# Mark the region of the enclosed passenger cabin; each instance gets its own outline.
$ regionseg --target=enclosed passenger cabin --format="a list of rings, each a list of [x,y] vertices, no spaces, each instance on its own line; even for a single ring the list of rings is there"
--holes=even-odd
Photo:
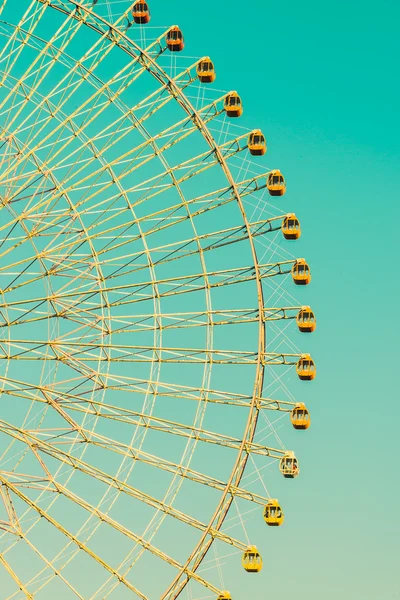
[[[285,478],[293,478],[297,477],[300,471],[298,461],[293,452],[288,452],[280,459],[280,470]]]
[[[311,273],[310,268],[304,258],[299,258],[294,264],[292,268],[292,276],[293,280],[296,285],[308,285],[311,280]]]
[[[286,215],[282,222],[282,226],[281,227],[284,238],[288,240],[298,240],[301,234],[301,230],[299,221],[294,213],[290,214]]]
[[[227,591],[222,591],[220,595],[218,596],[217,600],[232,600],[232,598],[229,592]]]
[[[132,8],[132,13],[133,19],[136,24],[147,24],[150,20],[150,11],[147,2],[143,2],[139,0],[137,0],[134,4]]]
[[[277,499],[271,499],[267,504],[264,509],[264,519],[268,526],[281,526],[284,520],[284,515],[280,505]]]
[[[309,412],[304,403],[299,403],[291,410],[291,422],[295,430],[303,430],[308,429],[311,423],[310,416]]]
[[[244,553],[242,559],[242,565],[245,570],[250,573],[257,573],[261,571],[263,563],[261,556],[258,551],[256,546],[249,546]]]
[[[266,140],[264,135],[262,134],[261,130],[255,130],[250,133],[248,141],[248,148],[252,156],[260,156],[265,154],[267,150]]]
[[[271,196],[282,196],[286,191],[286,184],[284,178],[282,174],[279,170],[273,170],[268,174],[267,183],[267,188]]]
[[[296,370],[298,377],[302,380],[313,380],[316,376],[316,367],[314,362],[309,354],[304,354],[300,359],[297,364]]]
[[[168,32],[166,36],[166,41],[168,49],[172,52],[176,52],[184,50],[184,40],[182,32],[178,26],[173,26]]]
[[[196,68],[197,75],[201,83],[211,83],[215,81],[216,75],[214,65],[210,58],[206,57],[199,61]]]
[[[299,312],[296,318],[296,322],[300,332],[310,333],[316,330],[316,320],[315,316],[313,312],[309,306],[303,306]]]
[[[235,92],[231,92],[225,97],[224,106],[226,114],[229,117],[235,118],[241,116],[243,112],[243,108],[240,96]]]

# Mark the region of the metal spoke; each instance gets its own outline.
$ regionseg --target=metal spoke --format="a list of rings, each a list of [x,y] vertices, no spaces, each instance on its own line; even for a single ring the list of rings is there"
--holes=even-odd
[[[0,416],[0,566],[5,577],[4,598],[10,600],[18,595],[33,600],[66,594],[81,600],[117,597],[120,592],[144,599],[175,600],[189,586],[189,595],[200,588],[224,599],[212,572],[198,570],[211,547],[223,544],[245,553],[250,543],[240,523],[224,523],[233,503],[256,505],[260,518],[269,500],[261,473],[269,465],[279,471],[289,458],[277,429],[289,412],[292,423],[308,409],[294,400],[289,383],[294,366],[300,378],[316,367],[309,355],[301,353],[291,335],[295,319],[301,332],[315,330],[315,315],[292,297],[287,281],[311,272],[304,259],[294,258],[285,242],[291,216],[281,199],[268,199],[277,170],[249,161],[258,133],[239,130],[228,119],[230,94],[204,87],[200,71],[211,58],[194,59],[172,52],[169,67],[167,58],[174,28],[148,29],[136,20],[132,6],[124,2],[116,19],[113,5],[84,0],[4,0],[0,2],[0,389],[3,407]],[[179,547],[169,549],[162,539],[179,540]],[[145,564],[158,573],[156,578],[145,577]],[[197,514],[192,499],[195,493],[204,514]],[[110,554],[107,537],[115,541],[115,557]],[[84,586],[78,574],[82,563],[87,581]],[[260,415],[267,425],[258,429]]]

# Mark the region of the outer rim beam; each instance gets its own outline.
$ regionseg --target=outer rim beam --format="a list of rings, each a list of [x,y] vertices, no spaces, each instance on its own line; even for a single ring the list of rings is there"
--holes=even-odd
[[[242,474],[247,460],[246,456],[243,456],[244,446],[249,437],[253,439],[258,412],[256,402],[256,398],[261,394],[256,393],[262,383],[262,373],[263,371],[261,359],[258,364],[258,376],[256,379],[256,385],[255,392],[252,404],[252,409],[243,439],[243,446],[239,454],[234,471],[230,479],[240,480]],[[230,502],[223,504],[227,494],[227,490],[214,516],[220,527],[229,507]],[[209,548],[210,547],[201,543],[197,548],[192,555],[193,559],[197,554],[198,560],[194,562],[195,569]],[[175,598],[187,583],[179,584],[178,578],[167,593],[172,592]],[[256,276],[259,295],[259,313],[261,316],[263,307],[262,298],[262,290],[260,277]],[[264,326],[261,318],[259,322],[260,327],[259,348],[264,349]],[[211,145],[214,144],[211,135],[207,132],[203,132]],[[255,269],[258,269],[256,254],[253,246]],[[180,97],[179,100],[187,106],[187,100]],[[197,114],[197,124],[202,125],[201,120]],[[239,195],[238,194],[237,200],[242,209],[243,209]],[[230,174],[225,163],[223,165],[226,171]],[[71,1],[76,7],[79,3]],[[185,566],[182,572],[182,576],[185,572]],[[149,56],[145,60],[151,60]],[[249,231],[249,239],[251,239],[251,235]],[[245,215],[244,216],[245,222],[247,223]],[[117,32],[118,37],[121,34]],[[89,11],[84,9],[86,13]],[[263,352],[259,352],[260,356]]]
[[[151,506],[160,509],[167,514],[197,529],[204,531],[207,526],[199,521],[174,508],[170,505],[163,503],[140,491],[125,482],[107,474],[76,457],[68,455],[59,448],[54,448],[36,436],[31,432],[26,432],[10,426],[4,428],[4,422],[0,422],[3,431],[17,439],[25,439],[37,457],[48,478],[48,483],[54,486],[57,491],[61,492],[64,496],[73,495],[67,488],[54,480],[43,462],[37,454],[38,450],[62,462],[79,470],[84,474],[95,473],[99,480],[106,483],[114,488],[127,493],[134,498]],[[231,537],[216,530],[210,531],[211,536],[220,540],[241,550],[245,550],[247,545]],[[101,521],[107,521],[107,515],[101,514]],[[140,543],[148,543],[143,540],[139,542],[139,536],[134,540]],[[98,510],[86,503],[92,511]],[[26,483],[24,487],[30,487]],[[80,498],[82,503],[86,502]],[[16,483],[11,484],[17,487]],[[5,483],[7,491],[8,486]]]

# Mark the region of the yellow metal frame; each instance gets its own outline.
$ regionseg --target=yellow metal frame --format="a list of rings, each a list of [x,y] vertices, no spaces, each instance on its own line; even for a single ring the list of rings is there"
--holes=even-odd
[[[247,545],[222,532],[222,526],[235,496],[265,506],[268,500],[241,487],[240,483],[250,455],[255,454],[282,461],[286,456],[285,451],[253,443],[260,410],[292,411],[295,403],[262,397],[265,366],[296,366],[303,355],[265,352],[265,322],[296,318],[299,307],[265,307],[262,280],[290,273],[296,260],[259,264],[254,242],[256,237],[278,229],[283,216],[253,223],[248,220],[243,203],[244,197],[266,187],[266,174],[236,183],[227,163],[229,157],[246,149],[248,134],[218,146],[207,124],[226,109],[225,96],[196,111],[183,90],[196,79],[198,62],[172,79],[157,63],[157,59],[166,49],[164,35],[144,50],[128,37],[124,29],[129,23],[129,10],[113,25],[95,13],[91,2],[68,0],[35,0],[25,22],[11,35],[15,43],[21,31],[30,40],[41,17],[49,7],[68,18],[67,32],[60,50],[47,40],[43,52],[63,53],[80,28],[87,27],[99,35],[97,65],[117,46],[130,60],[129,70],[116,74],[129,86],[144,72],[150,73],[169,97],[160,100],[155,92],[124,113],[132,127],[142,131],[145,141],[131,152],[139,157],[131,172],[156,157],[160,159],[171,182],[160,189],[158,179],[146,181],[147,189],[142,198],[131,204],[113,162],[104,164],[94,141],[86,134],[91,118],[84,125],[74,126],[74,118],[87,108],[83,105],[67,116],[59,111],[57,129],[61,132],[67,123],[73,127],[73,134],[100,164],[98,172],[108,174],[139,225],[138,239],[143,242],[144,250],[130,255],[128,259],[148,262],[135,270],[149,269],[151,280],[131,283],[131,292],[140,289],[144,299],[154,299],[154,313],[137,316],[130,324],[132,332],[142,330],[156,318],[170,320],[172,328],[217,326],[253,322],[258,324],[257,351],[214,350],[209,336],[205,348],[163,347],[159,337],[152,346],[118,344],[116,353],[114,344],[101,341],[101,358],[94,353],[100,345],[92,341],[52,339],[47,340],[1,339],[0,358],[9,361],[34,361],[38,363],[73,364],[80,376],[92,378],[103,392],[107,387],[107,371],[114,362],[134,363],[150,362],[153,376],[146,383],[157,387],[159,395],[186,398],[204,405],[209,402],[247,406],[248,417],[242,438],[232,438],[203,428],[201,410],[198,426],[190,426],[111,405],[92,397],[90,407],[82,408],[80,394],[69,393],[61,397],[49,388],[28,389],[22,380],[9,377],[7,395],[32,400],[56,412],[65,423],[65,429],[56,431],[59,436],[73,433],[75,441],[135,459],[181,477],[218,489],[222,495],[209,523],[203,523],[150,496],[44,440],[38,431],[14,427],[0,419],[0,430],[14,442],[24,444],[46,473],[41,480],[22,475],[19,484],[14,483],[6,472],[0,472],[2,501],[7,508],[8,522],[2,525],[30,544],[20,525],[12,499],[12,495],[57,529],[75,549],[91,557],[115,579],[143,600],[149,600],[127,578],[100,558],[80,539],[65,528],[23,490],[33,487],[45,493],[50,488],[100,521],[105,523],[173,567],[177,574],[161,598],[171,600],[179,596],[191,579],[218,595],[221,600],[230,600],[230,592],[222,592],[196,572],[216,538],[246,552]],[[155,546],[152,542],[137,535],[56,481],[47,469],[43,454],[94,478],[200,531],[200,538],[187,560],[181,564]],[[156,277],[150,250],[135,213],[137,206],[172,188],[178,190],[180,205],[187,213],[180,218],[194,220],[189,205],[200,213],[236,201],[242,216],[243,226],[198,235],[193,224],[194,237],[180,242],[183,248],[173,245],[152,248],[152,252],[179,253],[179,257],[199,254],[202,269],[197,273],[160,279]],[[177,464],[147,455],[141,448],[135,449],[126,444],[110,445],[110,440],[80,426],[73,416],[83,412],[96,420],[101,411],[102,418],[126,423],[144,430],[162,431],[192,440],[228,447],[236,451],[236,459],[228,481],[219,481],[190,469],[187,464]],[[80,306],[82,299],[96,287],[103,303],[103,317],[95,326],[101,336],[109,336],[110,310],[122,304],[117,300],[108,301],[119,289],[104,276],[101,257],[94,248],[92,232],[82,229],[92,251],[93,287],[20,301],[7,302],[3,297],[10,291],[24,288],[25,283],[14,281],[0,293],[0,307],[5,315],[21,310],[19,318],[6,320],[7,327],[47,320],[48,315],[39,316],[32,311],[35,303],[48,302],[57,317],[71,317],[78,323],[87,318]],[[203,364],[207,378],[212,364],[253,364],[256,371],[253,394],[248,396],[209,389],[164,385],[158,378],[160,365],[165,362]],[[52,178],[51,199],[66,197],[69,209],[80,226],[79,211],[72,200],[73,178],[79,175],[84,184],[84,167],[77,165],[74,175],[60,183],[49,165],[38,158],[39,143],[33,135],[30,148],[24,147],[12,133],[13,119],[6,124],[10,132],[6,141],[14,151],[36,165],[36,170]],[[254,281],[257,288],[258,307],[226,311],[212,310],[210,296],[212,288]],[[249,241],[252,258],[250,267],[208,271],[204,259],[205,252],[245,239]],[[210,168],[218,163],[227,180],[226,188],[200,198],[186,199],[180,187],[185,180]],[[164,157],[165,151],[199,130],[210,149],[212,159],[205,165],[206,152],[171,169]],[[189,293],[203,289],[207,299],[207,310],[183,314],[162,313],[160,301],[165,297]],[[186,114],[186,119],[151,137],[145,129],[145,120],[170,101],[176,101]],[[79,242],[67,236],[58,247],[65,257],[47,271],[45,253],[37,259],[48,275],[64,275],[70,268],[79,269],[82,261],[72,258]],[[33,98],[44,75],[39,74],[29,90],[29,76],[39,64],[39,59],[30,65],[24,78],[15,82],[14,91],[23,92],[26,102]],[[116,92],[108,82],[100,82],[94,98],[104,95],[112,102],[121,102],[122,89]],[[3,555],[0,561],[28,599],[33,597]],[[94,69],[77,63],[71,68],[85,79],[93,75]],[[41,556],[45,565],[71,589],[70,585],[55,564]],[[2,205],[17,223],[23,222],[13,208],[10,198],[3,198]],[[0,179],[6,182],[13,180],[13,168],[5,163]],[[130,393],[143,393],[143,383],[130,378]],[[28,264],[10,262],[8,266],[22,271]],[[51,106],[49,96],[38,99],[40,106]],[[116,234],[105,220],[103,234]],[[155,228],[156,232],[172,225],[166,221]],[[144,109],[149,103],[151,107],[139,118],[134,113]],[[153,216],[162,219],[166,209],[161,208]],[[31,184],[37,174],[32,173],[23,185]],[[12,194],[16,193],[19,183],[12,181]],[[54,225],[60,221],[60,214],[52,217]],[[121,248],[126,243],[121,239],[116,247]],[[123,139],[122,133],[111,145]],[[9,63],[17,60],[18,50]],[[52,156],[55,162],[61,150]],[[97,116],[104,108],[99,104]]]

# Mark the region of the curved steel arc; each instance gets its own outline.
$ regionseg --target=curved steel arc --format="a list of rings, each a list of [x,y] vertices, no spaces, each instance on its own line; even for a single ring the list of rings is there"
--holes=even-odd
[[[230,185],[229,189],[238,204],[251,250],[253,261],[251,277],[246,276],[246,280],[254,280],[257,290],[258,311],[254,314],[258,325],[258,346],[252,363],[256,365],[256,371],[253,395],[249,401],[249,413],[242,439],[237,441],[237,456],[230,477],[223,490],[221,497],[209,524],[205,526],[202,536],[185,563],[181,565],[175,565],[180,571],[161,598],[171,600],[178,597],[191,578],[216,591],[216,589],[196,575],[196,571],[210,548],[214,538],[217,537],[234,497],[233,489],[238,488],[247,463],[249,452],[254,451],[253,441],[261,404],[265,363],[268,356],[265,352],[265,312],[262,283],[262,278],[270,275],[259,265],[254,240],[257,234],[248,220],[244,208],[239,187],[235,182],[228,166],[225,154],[215,141],[200,111],[196,111],[175,79],[171,79],[168,75],[155,61],[149,52],[140,48],[115,26],[95,14],[91,8],[83,3],[73,0],[35,0],[63,13],[89,27],[111,42],[137,61],[160,83],[165,87],[186,113],[196,128],[200,131],[220,165]],[[208,300],[205,315],[208,321],[207,325],[212,328],[213,313],[210,302],[210,290],[213,286],[208,281],[208,276],[215,274],[208,273],[205,266],[202,247],[195,230],[196,237],[191,240],[197,242],[203,270],[198,276],[205,278],[205,284],[201,289],[205,290]],[[165,173],[170,175],[180,194],[179,181],[171,169]],[[154,268],[148,248],[146,253],[150,263],[152,272]],[[190,215],[185,198],[181,194],[181,201]],[[76,539],[72,539],[70,534],[63,532],[76,544]],[[200,352],[210,353],[209,347]],[[158,300],[166,294],[157,294]],[[71,5],[75,8],[71,11],[67,5]],[[292,264],[292,260],[280,264]],[[19,493],[20,500],[27,501]],[[160,309],[157,316],[162,317]],[[155,353],[158,348],[151,348]],[[107,307],[113,306],[112,301]],[[154,289],[154,279],[152,283]]]
[[[195,109],[173,80],[154,62],[152,58],[141,51],[144,58],[152,66],[162,79],[166,78],[177,100],[198,127],[209,145],[215,152],[235,195],[247,230],[254,262],[257,290],[259,313],[259,330],[258,353],[253,399],[243,437],[243,441],[226,488],[212,517],[209,526],[183,567],[181,572],[175,579],[162,598],[176,598],[188,583],[187,579],[179,584],[181,577],[195,558],[192,570],[195,572],[208,551],[212,543],[206,538],[215,521],[214,529],[220,529],[234,498],[228,496],[229,487],[233,484],[239,485],[242,476],[247,462],[248,455],[246,451],[246,444],[253,441],[257,423],[259,411],[257,399],[262,393],[264,369],[261,356],[265,353],[265,324],[261,316],[263,312],[264,305],[262,284],[258,264],[258,260],[250,226],[235,182],[223,155],[210,132]],[[79,7],[93,16],[93,12],[75,1],[69,0],[71,4]],[[134,43],[129,40],[125,34],[115,30],[116,35],[121,37],[135,47]],[[52,7],[54,3],[50,0],[48,4]],[[116,40],[116,44],[125,49]],[[141,50],[136,46],[135,51]]]
[[[211,528],[220,529],[234,498],[229,496],[229,489],[232,484],[239,485],[247,463],[248,455],[246,451],[246,444],[253,441],[259,413],[259,408],[257,400],[262,394],[264,371],[262,356],[265,352],[265,324],[262,318],[264,305],[262,284],[258,264],[258,260],[250,226],[246,214],[238,189],[223,155],[210,132],[202,120],[201,116],[173,80],[155,62],[152,58],[132,42],[127,36],[93,13],[93,11],[74,0],[68,0],[68,2],[109,28],[112,33],[110,37],[112,41],[130,55],[135,55],[139,51],[139,62],[143,61],[150,73],[158,79],[169,83],[169,88],[178,102],[200,130],[211,149],[215,151],[216,155],[236,197],[247,231],[253,257],[257,290],[259,314],[259,328],[258,355],[253,398],[240,449],[233,469],[225,490],[211,519],[207,529],[183,567],[181,572],[174,580],[161,598],[176,598],[188,583],[188,578],[181,582],[181,578],[194,560],[192,570],[195,572],[208,551],[212,543],[207,537]],[[48,0],[48,5],[60,10],[55,1]],[[85,24],[95,29],[94,25],[85,20]],[[118,42],[121,38],[126,46]],[[102,30],[97,28],[99,34]]]

